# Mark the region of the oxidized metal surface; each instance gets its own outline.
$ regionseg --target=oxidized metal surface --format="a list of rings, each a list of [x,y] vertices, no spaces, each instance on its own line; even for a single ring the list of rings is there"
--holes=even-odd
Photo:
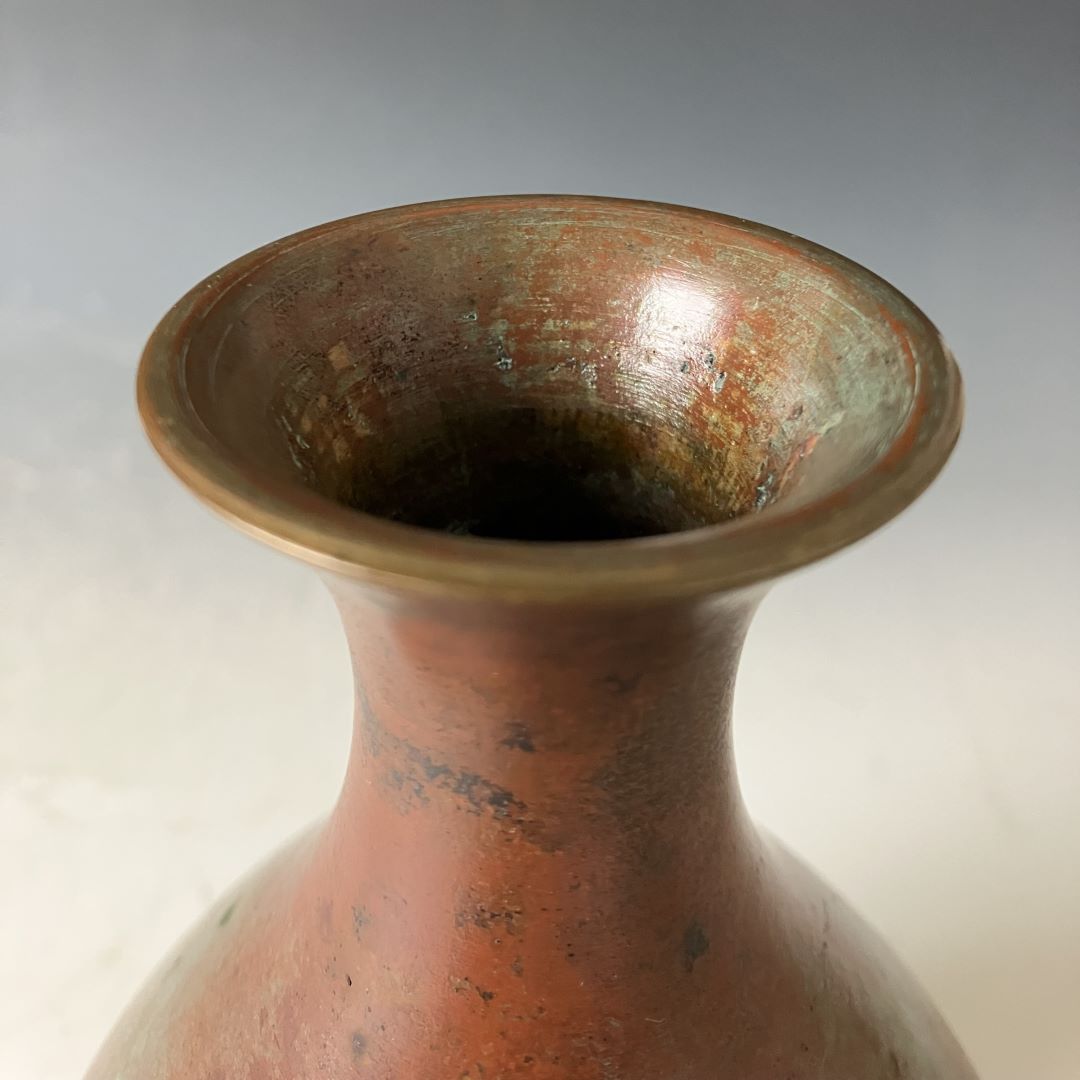
[[[320,565],[343,615],[357,686],[355,739],[345,783],[331,816],[230,892],[166,961],[118,1026],[89,1075],[95,1080],[330,1078],[537,1080],[971,1080],[970,1066],[922,992],[842,902],[745,816],[733,764],[729,715],[737,661],[745,629],[768,579],[861,537],[911,501],[942,465],[959,429],[959,378],[932,325],[891,288],[838,256],[760,226],[672,206],[569,197],[519,197],[424,205],[355,218],[288,239],[234,263],[183,300],[151,338],[140,375],[140,401],[150,434],[169,464],[203,497],[248,530]]]

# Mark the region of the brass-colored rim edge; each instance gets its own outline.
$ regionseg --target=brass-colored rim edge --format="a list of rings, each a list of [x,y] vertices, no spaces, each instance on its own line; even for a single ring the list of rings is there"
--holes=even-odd
[[[197,496],[246,533],[335,574],[432,592],[542,601],[637,601],[719,592],[763,582],[827,556],[874,531],[909,505],[939,473],[958,438],[962,415],[962,384],[957,366],[933,324],[914,304],[872,272],[828,249],[772,227],[704,210],[647,201],[568,195],[512,195],[449,200],[387,209],[334,221],[273,242],[230,263],[188,292],[164,317],[150,337],[140,362],[137,391],[140,415],[151,442],[166,464]],[[669,211],[680,216],[696,216],[784,249],[886,296],[894,312],[928,344],[914,355],[915,400],[902,430],[871,468],[821,498],[790,509],[778,505],[713,526],[654,537],[605,541],[545,543],[453,536],[382,519],[337,504],[302,487],[262,475],[227,454],[202,423],[184,391],[184,364],[192,330],[209,310],[250,273],[285,252],[354,223],[402,220],[500,204],[518,208],[566,205]]]

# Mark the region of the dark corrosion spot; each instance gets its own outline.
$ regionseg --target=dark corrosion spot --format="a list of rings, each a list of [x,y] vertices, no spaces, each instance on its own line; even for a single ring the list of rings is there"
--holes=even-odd
[[[360,1058],[366,1053],[367,1045],[367,1039],[361,1032],[354,1032],[351,1038],[351,1045],[352,1053],[355,1058]]]
[[[642,672],[638,671],[630,674],[609,674],[603,678],[604,685],[614,693],[619,694],[631,693],[637,686],[641,678]]]
[[[425,775],[429,781],[435,781],[452,775],[452,770],[448,765],[440,763],[436,763],[418,752],[415,758],[420,765]]]
[[[520,932],[523,910],[519,907],[509,907],[501,909],[492,909],[481,903],[472,908],[458,911],[455,915],[455,926],[459,928],[469,925],[485,930],[504,928],[508,934],[517,936]],[[494,943],[501,944],[502,937],[493,937]]]
[[[438,788],[462,797],[468,802],[471,812],[480,813],[487,807],[499,818],[510,816],[511,809],[521,812],[526,808],[509,791],[494,784],[477,774],[465,771],[455,771],[445,764],[434,761],[421,750],[402,740],[402,746],[410,762],[419,768],[428,781]],[[425,795],[424,802],[428,801]]]
[[[477,986],[476,988],[477,992],[484,1002],[489,1002],[494,999],[496,995],[495,992],[483,989]]]
[[[501,741],[501,745],[509,748],[531,753],[535,752],[535,746],[525,725],[518,723],[510,724],[509,734]]]
[[[710,940],[699,923],[695,920],[687,928],[684,934],[682,945],[683,964],[686,972],[692,972],[697,960],[709,950]]]
[[[225,910],[220,917],[218,923],[219,927],[225,927],[231,919],[237,906],[234,900]]]
[[[353,985],[353,981],[351,977],[351,975],[347,975],[346,978],[347,985],[350,987]]]
[[[366,910],[363,906],[352,906],[354,932],[357,938],[360,938],[363,930],[370,920],[369,916]]]
[[[488,795],[487,803],[494,808],[496,816],[505,816],[509,808],[515,805],[516,801],[513,795],[507,790],[500,788],[493,788]]]

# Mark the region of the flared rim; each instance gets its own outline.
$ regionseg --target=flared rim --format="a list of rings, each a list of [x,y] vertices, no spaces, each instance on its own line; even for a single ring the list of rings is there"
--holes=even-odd
[[[276,548],[337,574],[439,593],[463,593],[536,600],[661,598],[720,592],[763,582],[829,555],[874,531],[910,504],[940,472],[958,437],[962,413],[962,385],[956,364],[931,321],[903,295],[872,272],[829,249],[772,227],[710,211],[650,201],[567,195],[511,195],[448,200],[403,206],[340,219],[282,238],[233,261],[193,288],[166,314],[151,335],[140,361],[137,387],[139,411],[149,439],[167,465],[193,493],[242,530]],[[551,543],[451,535],[386,520],[343,506],[304,487],[260,473],[225,450],[203,424],[184,389],[184,365],[193,332],[208,312],[247,276],[285,253],[338,229],[466,211],[471,207],[497,208],[501,203],[509,209],[556,207],[586,210],[601,207],[663,211],[704,220],[748,235],[793,258],[808,259],[842,277],[855,289],[872,288],[888,300],[889,314],[917,336],[921,347],[907,358],[914,371],[914,398],[906,421],[876,462],[849,482],[797,507],[779,504],[722,523],[676,533],[629,539]]]

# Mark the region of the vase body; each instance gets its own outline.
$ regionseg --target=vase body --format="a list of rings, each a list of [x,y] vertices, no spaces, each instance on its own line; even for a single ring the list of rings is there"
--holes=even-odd
[[[675,208],[597,200],[524,197],[408,208],[335,225],[254,253],[192,292],[159,327],[143,361],[139,399],[154,443],[183,479],[237,524],[318,565],[341,612],[356,690],[354,742],[342,792],[329,815],[225,895],[153,975],[100,1052],[88,1080],[294,1080],[973,1080],[971,1067],[932,1005],[891,954],[832,891],[746,816],[732,755],[731,708],[738,658],[751,616],[772,578],[861,536],[912,500],[946,458],[960,420],[956,374],[932,327],[894,291],[838,257],[757,226]]]
[[[604,612],[408,599],[333,582],[352,648],[357,686],[355,746],[341,797],[329,818],[224,897],[154,978],[91,1072],[92,1080],[311,1077],[538,1078],[576,1080],[789,1080],[967,1080],[973,1073],[931,1006],[889,953],[834,894],[745,816],[732,764],[729,715],[736,661],[756,594]]]

